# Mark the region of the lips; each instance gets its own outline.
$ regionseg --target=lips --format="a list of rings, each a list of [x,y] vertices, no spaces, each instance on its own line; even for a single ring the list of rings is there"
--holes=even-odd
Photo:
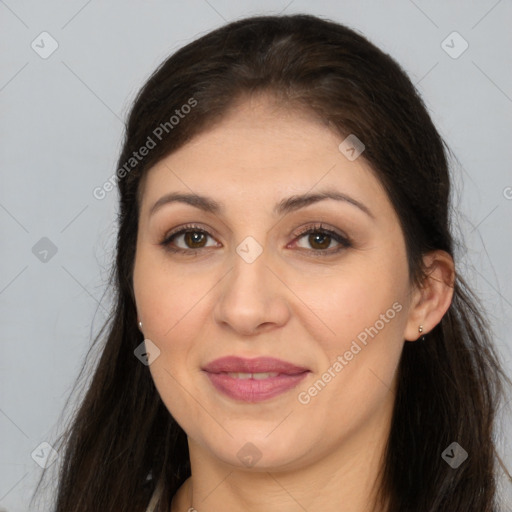
[[[270,357],[261,357],[249,359],[233,356],[228,356],[213,361],[207,364],[202,370],[215,374],[222,373],[240,373],[244,374],[265,373],[274,373],[286,375],[294,375],[309,371],[307,368],[298,366],[285,361]]]
[[[205,366],[203,370],[216,390],[232,399],[247,402],[259,402],[264,401],[286,392],[297,386],[310,372],[307,368],[298,366],[275,358],[263,357],[251,359],[230,356],[215,360]]]

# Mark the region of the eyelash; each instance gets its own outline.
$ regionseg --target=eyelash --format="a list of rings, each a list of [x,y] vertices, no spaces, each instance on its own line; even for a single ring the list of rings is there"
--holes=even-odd
[[[339,247],[332,249],[318,250],[312,249],[308,250],[316,256],[327,256],[339,253],[343,250],[352,247],[352,243],[349,238],[340,234],[333,230],[326,228],[325,229],[321,223],[313,226],[309,226],[294,235],[294,241],[310,234],[322,234],[330,236],[334,241],[338,242]],[[163,246],[165,250],[174,253],[186,254],[191,256],[195,255],[204,248],[193,248],[185,249],[172,247],[171,243],[175,238],[188,232],[194,232],[203,234],[207,236],[211,236],[207,231],[197,225],[191,224],[182,227],[178,230],[170,233],[166,235],[159,245]]]

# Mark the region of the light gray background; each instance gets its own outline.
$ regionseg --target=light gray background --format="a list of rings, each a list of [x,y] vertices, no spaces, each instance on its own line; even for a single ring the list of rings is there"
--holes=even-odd
[[[237,2],[233,0],[150,1],[55,1],[37,2],[0,0],[0,38],[2,46],[0,74],[0,144],[2,185],[0,189],[1,260],[0,281],[1,324],[0,395],[0,507],[10,512],[24,512],[41,470],[30,455],[43,441],[51,444],[59,432],[58,420],[92,338],[110,308],[106,277],[113,258],[117,193],[112,191],[102,202],[94,198],[91,191],[114,173],[126,114],[137,90],[157,65],[173,51],[222,23],[252,14],[267,14],[307,12],[328,17],[362,31],[372,41],[396,58],[415,81],[439,130],[461,162],[453,168],[459,229],[466,238],[467,249],[461,248],[459,266],[489,308],[498,348],[508,370],[512,374],[511,340],[512,274],[511,241],[512,209],[511,136],[512,114],[512,68],[509,54],[512,47],[512,4],[509,0],[453,1],[337,1],[273,0]],[[455,30],[470,44],[467,50],[455,60],[445,52],[440,43]],[[45,30],[58,42],[58,49],[45,60],[30,47]],[[45,236],[57,247],[57,253],[43,262],[33,252],[34,245]],[[501,457],[512,468],[511,423],[508,415],[505,437],[500,442]],[[446,43],[459,49],[460,41]]]

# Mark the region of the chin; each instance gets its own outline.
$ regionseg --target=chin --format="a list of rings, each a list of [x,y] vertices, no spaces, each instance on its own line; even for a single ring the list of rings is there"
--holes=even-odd
[[[232,466],[253,471],[263,471],[283,469],[292,469],[304,455],[298,452],[298,446],[303,452],[305,447],[298,435],[296,440],[294,436],[283,431],[279,436],[272,434],[268,435],[268,430],[264,433],[238,433],[227,441],[223,439],[220,443],[211,444],[207,443],[213,456]]]

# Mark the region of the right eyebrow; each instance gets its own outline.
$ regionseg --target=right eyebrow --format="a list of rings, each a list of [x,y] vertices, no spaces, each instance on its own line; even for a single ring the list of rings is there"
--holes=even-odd
[[[195,207],[207,212],[217,214],[223,212],[220,204],[211,198],[194,194],[176,193],[167,194],[158,199],[150,209],[149,216],[153,215],[157,211],[166,204],[177,202],[181,202]]]

